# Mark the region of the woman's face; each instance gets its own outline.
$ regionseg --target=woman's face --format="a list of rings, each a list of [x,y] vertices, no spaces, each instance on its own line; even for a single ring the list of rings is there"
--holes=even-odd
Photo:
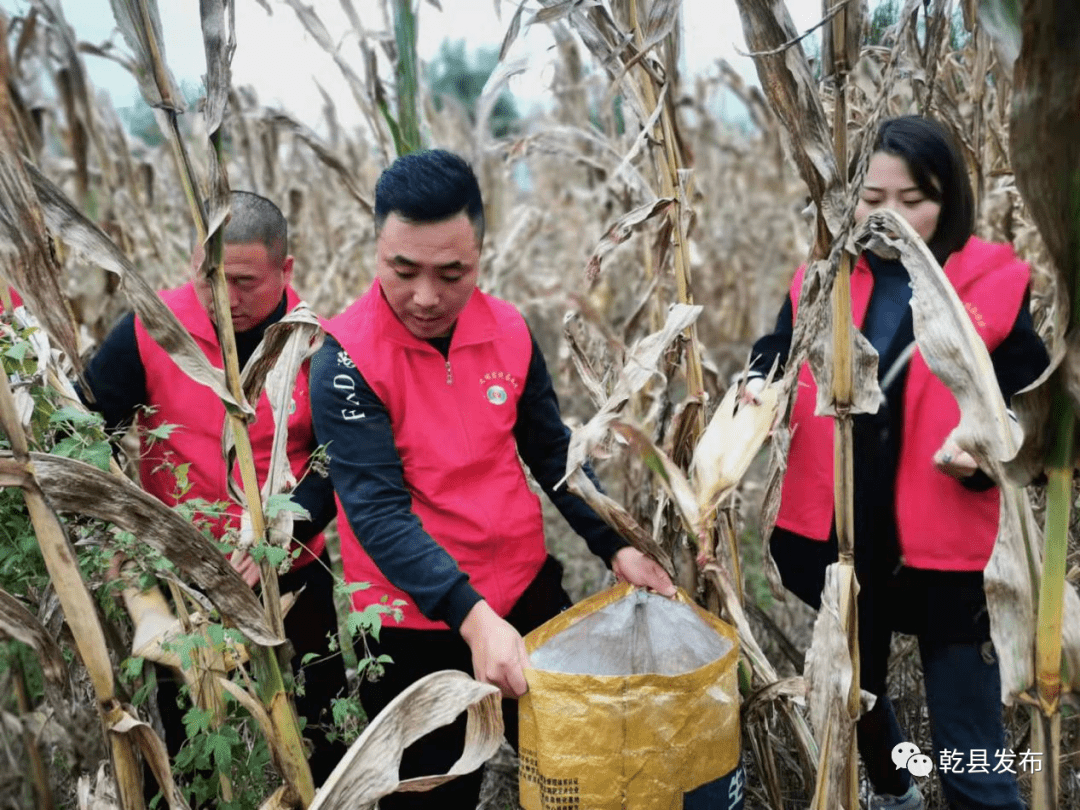
[[[929,242],[936,229],[941,209],[940,203],[928,198],[912,178],[908,165],[903,158],[883,152],[877,152],[872,155],[862,189],[859,203],[855,212],[856,221],[861,223],[871,211],[885,208],[892,209],[906,220],[925,242]]]

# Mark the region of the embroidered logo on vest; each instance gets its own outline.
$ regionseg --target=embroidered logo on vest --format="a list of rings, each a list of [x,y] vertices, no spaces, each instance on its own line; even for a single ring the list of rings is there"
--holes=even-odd
[[[502,405],[508,401],[508,388],[512,386],[515,391],[520,388],[518,379],[512,373],[501,371],[484,373],[479,379],[479,384],[483,390],[488,401],[495,405]]]

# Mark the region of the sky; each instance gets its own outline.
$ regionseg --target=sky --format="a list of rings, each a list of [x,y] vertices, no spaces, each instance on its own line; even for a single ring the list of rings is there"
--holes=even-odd
[[[270,14],[255,0],[236,0],[236,49],[232,65],[234,85],[253,85],[261,104],[285,108],[306,123],[319,119],[322,103],[314,79],[332,95],[345,122],[360,115],[334,62],[305,31],[292,8],[280,0],[265,0]],[[465,41],[469,53],[483,47],[499,47],[519,0],[440,0],[441,11],[431,0],[421,0],[418,15],[418,49],[421,60],[432,60],[444,39]],[[749,80],[756,81],[752,60],[737,53],[746,49],[735,0],[683,0],[684,70],[691,74],[710,73],[719,57],[727,59]],[[197,86],[205,69],[197,0],[159,0],[167,60],[177,81]],[[509,85],[524,110],[542,104],[551,67],[546,68],[553,41],[545,25],[524,26],[506,59],[526,61],[528,68]],[[109,0],[59,0],[65,14],[80,39],[97,45],[110,40],[125,51],[126,45],[116,31]],[[129,106],[138,96],[136,83],[121,66],[89,54],[84,58],[93,84],[110,92],[116,107]],[[302,0],[321,17],[340,51],[360,75],[364,74],[356,41],[337,0]],[[786,0],[797,31],[802,32],[821,19],[821,0]],[[381,3],[376,0],[352,0],[366,29],[382,33],[388,30]],[[28,8],[28,0],[0,0],[0,9],[18,14]]]

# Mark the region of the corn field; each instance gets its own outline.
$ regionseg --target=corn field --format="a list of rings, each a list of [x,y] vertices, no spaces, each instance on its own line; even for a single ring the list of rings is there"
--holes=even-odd
[[[684,77],[679,71],[680,23],[680,0],[532,0],[502,4],[506,34],[499,63],[473,108],[434,100],[416,52],[416,16],[432,26],[454,4],[386,0],[378,20],[363,19],[350,0],[339,0],[352,26],[344,46],[318,15],[323,4],[262,0],[330,52],[350,94],[325,98],[321,122],[297,120],[230,80],[231,44],[244,38],[229,0],[202,0],[200,20],[208,52],[205,97],[196,108],[184,103],[161,48],[156,0],[112,0],[124,52],[80,42],[60,0],[33,0],[24,14],[0,13],[0,247],[4,383],[0,390],[0,716],[0,808],[141,808],[144,759],[170,807],[188,807],[155,725],[151,685],[133,650],[133,626],[109,563],[120,552],[167,585],[178,605],[216,615],[242,635],[253,681],[211,677],[198,699],[256,718],[234,742],[233,760],[263,740],[266,754],[220,786],[227,807],[369,807],[385,792],[383,736],[350,753],[354,775],[315,793],[274,647],[283,637],[275,567],[264,562],[261,602],[183,511],[166,508],[133,485],[72,389],[85,361],[121,313],[134,309],[186,372],[211,386],[227,405],[236,457],[250,463],[244,418],[265,380],[240,377],[235,357],[212,369],[153,291],[185,282],[194,239],[218,247],[230,188],[255,191],[278,203],[289,221],[295,287],[316,315],[335,316],[367,289],[374,276],[373,188],[380,172],[402,151],[435,145],[465,155],[481,180],[488,222],[479,286],[521,308],[551,367],[565,418],[575,429],[566,481],[638,547],[660,560],[682,586],[737,627],[741,646],[742,736],[748,808],[856,808],[862,789],[852,739],[859,696],[849,657],[851,626],[810,629],[815,616],[781,589],[764,540],[775,516],[795,374],[815,341],[830,341],[832,406],[839,426],[877,393],[831,307],[843,305],[845,246],[875,239],[902,253],[917,283],[930,289],[942,270],[918,257],[912,235],[896,222],[873,220],[856,232],[852,214],[876,125],[885,117],[920,112],[945,122],[961,142],[975,190],[980,237],[1012,243],[1032,268],[1032,312],[1054,362],[1036,389],[1013,404],[1026,430],[1021,448],[995,432],[995,402],[984,396],[977,352],[959,326],[919,338],[922,351],[954,369],[969,448],[1003,488],[1003,529],[987,577],[995,646],[1001,651],[1009,748],[1043,752],[1040,772],[1020,773],[1021,792],[1033,808],[1080,808],[1080,741],[1074,687],[1080,684],[1080,563],[1074,515],[1075,328],[1080,267],[1080,67],[1080,22],[1067,0],[903,0],[888,27],[872,33],[869,9],[826,0],[821,27],[803,38],[779,2],[736,0],[763,91],[721,60],[702,76]],[[818,297],[800,310],[789,370],[759,411],[732,408],[752,341],[770,331],[796,267],[808,261],[820,280]],[[507,56],[525,26],[548,26],[557,51],[547,104],[495,137],[491,115],[517,66]],[[109,98],[88,83],[87,59],[115,58],[135,74],[161,134],[155,146],[129,132]],[[900,721],[920,750],[931,750],[916,644],[898,635],[889,672]],[[575,599],[601,587],[607,574],[553,517],[546,529]],[[402,725],[494,701],[477,683],[439,683]],[[265,364],[298,363],[318,342],[317,322],[310,317],[290,327]],[[517,807],[513,764],[492,770],[484,807]],[[277,518],[256,488],[245,492],[257,544]],[[926,304],[936,324],[954,324],[944,294]],[[193,652],[195,670],[210,672],[217,638]],[[921,783],[929,808],[947,807],[935,776]],[[841,568],[835,615],[846,616],[851,584]],[[591,458],[610,498],[593,490],[580,466]],[[734,98],[747,112],[738,124],[718,117]],[[495,749],[478,739],[477,765]]]

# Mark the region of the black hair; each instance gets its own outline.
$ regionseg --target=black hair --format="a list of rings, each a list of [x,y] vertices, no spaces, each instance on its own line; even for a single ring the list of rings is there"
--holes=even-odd
[[[881,123],[872,152],[882,152],[904,160],[913,179],[921,192],[928,198],[940,204],[941,208],[936,228],[927,245],[939,262],[943,265],[949,255],[958,250],[968,241],[974,230],[974,197],[966,166],[955,140],[940,122],[926,117],[912,115],[885,120]]]
[[[275,264],[283,263],[288,253],[288,227],[286,219],[278,207],[268,199],[252,192],[235,190],[230,192],[230,216],[223,231],[223,242],[230,244],[261,243],[266,247],[270,258]]]
[[[445,150],[434,149],[416,152],[398,157],[378,178],[375,193],[375,227],[378,234],[391,212],[410,222],[425,223],[441,222],[465,212],[475,231],[478,243],[482,243],[484,234],[484,214],[482,197],[476,176],[468,163],[461,156]]]

